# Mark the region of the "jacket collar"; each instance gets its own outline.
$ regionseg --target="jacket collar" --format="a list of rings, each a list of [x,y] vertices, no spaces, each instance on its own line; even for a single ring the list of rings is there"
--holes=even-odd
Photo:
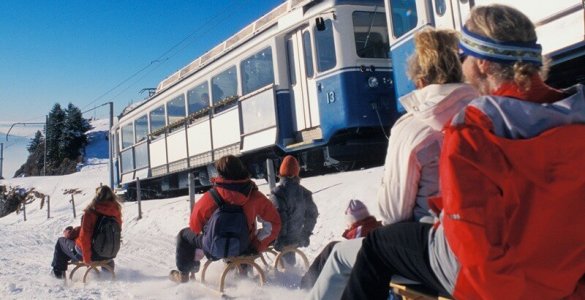
[[[250,195],[252,191],[257,190],[257,187],[254,182],[249,179],[239,180],[228,180],[220,177],[216,177],[212,179],[213,186],[230,191],[239,193],[246,197]]]
[[[523,90],[519,85],[512,81],[508,81],[501,84],[499,88],[492,93],[495,96],[501,96],[537,103],[552,103],[560,100],[566,97],[564,93],[545,84],[541,77],[537,73],[530,78],[530,90]]]

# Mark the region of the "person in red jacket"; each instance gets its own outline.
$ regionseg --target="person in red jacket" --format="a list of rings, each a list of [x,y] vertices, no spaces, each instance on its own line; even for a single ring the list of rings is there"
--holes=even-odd
[[[281,227],[281,220],[275,207],[265,195],[260,192],[254,182],[250,179],[248,171],[240,159],[232,155],[228,155],[219,159],[214,165],[220,177],[212,178],[214,188],[225,203],[241,206],[247,219],[251,248],[247,252],[254,253],[262,252],[276,239]],[[203,250],[203,235],[204,227],[218,207],[208,190],[194,205],[190,218],[189,227],[182,229],[177,236],[176,257],[176,265],[178,270],[172,270],[168,278],[173,281],[183,283],[189,281],[189,272],[198,272],[200,265],[200,261],[206,254]],[[263,226],[259,231],[256,227],[256,217],[262,219]]]
[[[348,240],[364,237],[371,231],[383,225],[382,222],[377,220],[376,218],[369,213],[368,209],[362,201],[355,199],[351,199],[345,211],[345,216],[349,227],[342,233],[342,237]],[[333,241],[326,245],[313,261],[306,273],[301,279],[300,284],[300,288],[305,289],[310,289],[313,287],[334,247],[340,241]]]
[[[53,271],[53,275],[58,278],[63,278],[69,261],[81,261],[89,265],[94,260],[102,260],[92,253],[92,239],[96,223],[100,215],[110,216],[114,217],[118,224],[122,225],[121,205],[117,197],[110,187],[104,185],[97,188],[95,196],[85,209],[82,217],[81,226],[75,227],[68,226],[63,233],[63,237],[59,238],[55,246],[54,255],[52,263]],[[112,260],[109,266],[114,267],[114,261]]]
[[[462,30],[459,47],[462,53],[464,76],[484,95],[475,99],[452,119],[446,129],[439,165],[442,196],[431,200],[430,205],[440,216],[440,222],[433,225],[405,223],[379,228],[365,238],[343,295],[343,299],[387,299],[388,283],[393,275],[400,275],[420,282],[428,288],[458,299],[585,299],[585,221],[583,217],[585,188],[585,138],[585,88],[581,83],[562,91],[547,85],[541,76],[543,60],[534,25],[526,15],[514,8],[503,5],[475,6]]]

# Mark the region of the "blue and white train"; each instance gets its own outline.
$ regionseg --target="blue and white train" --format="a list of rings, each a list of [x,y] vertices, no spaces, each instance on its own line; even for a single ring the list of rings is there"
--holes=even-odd
[[[404,110],[395,99],[415,89],[406,76],[406,63],[414,48],[413,34],[429,26],[460,30],[473,6],[499,2],[519,8],[535,22],[543,52],[551,59],[549,81],[553,86],[562,87],[585,81],[585,2],[581,0],[561,0],[538,2],[519,0],[499,1],[481,0],[288,0],[160,83],[155,93],[139,106],[124,112],[112,130],[116,164],[115,183],[129,187],[130,198],[137,178],[145,182],[152,197],[184,191],[188,185],[187,174],[193,173],[199,186],[209,186],[213,161],[224,155],[231,154],[241,157],[255,177],[266,176],[266,159],[277,161],[285,154],[295,154],[305,171],[326,167],[344,169],[358,162],[381,163],[386,149],[388,129]]]
[[[134,185],[138,177],[148,197],[184,192],[188,185],[187,174],[192,172],[198,186],[209,186],[213,162],[222,156],[231,154],[241,157],[256,178],[266,176],[266,159],[277,161],[286,154],[296,155],[304,171],[309,171],[325,167],[344,169],[356,163],[382,163],[386,148],[388,128],[400,114],[395,100],[389,55],[389,38],[383,0],[288,0],[161,82],[153,95],[140,105],[124,111],[112,130],[115,158],[115,183],[127,187],[131,198]]]
[[[416,32],[428,27],[444,28],[460,30],[474,6],[498,3],[515,7],[524,13],[535,23],[538,39],[543,48],[543,54],[548,56],[550,69],[548,83],[558,88],[567,87],[576,83],[585,82],[585,1],[579,0],[531,1],[527,0],[385,0],[386,17],[389,28],[390,49],[393,68],[395,90],[397,98],[413,90],[415,85],[405,76],[407,58],[414,50],[413,36]]]

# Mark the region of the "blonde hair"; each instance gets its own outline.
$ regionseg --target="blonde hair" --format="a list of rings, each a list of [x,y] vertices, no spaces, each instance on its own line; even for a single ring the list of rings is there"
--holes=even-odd
[[[469,31],[489,38],[501,42],[536,42],[537,37],[534,25],[528,17],[518,10],[514,8],[504,5],[495,4],[487,6],[480,6],[476,7],[470,12],[470,16],[465,25]],[[506,64],[491,62],[490,67],[491,74],[498,80],[503,81],[508,81],[512,80],[521,87],[525,89],[529,89],[532,76],[539,73],[544,79],[547,69],[545,60],[542,67],[528,62],[518,61],[512,64]]]
[[[97,203],[106,202],[114,202],[117,206],[120,211],[121,209],[121,205],[116,195],[109,186],[104,185],[102,186],[101,186],[96,189],[96,193],[94,197],[87,207],[86,206],[85,211],[94,210],[96,206]]]
[[[408,76],[414,81],[422,80],[425,85],[434,84],[457,83],[462,82],[463,76],[461,65],[458,54],[458,38],[457,33],[451,30],[437,30],[429,29],[418,32],[414,37],[415,47],[415,53],[409,58],[408,65]]]

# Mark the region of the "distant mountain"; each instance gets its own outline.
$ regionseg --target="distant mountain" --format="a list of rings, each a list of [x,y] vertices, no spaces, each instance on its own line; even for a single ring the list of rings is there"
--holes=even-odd
[[[7,141],[5,132],[0,131],[0,143],[4,143],[4,153],[3,168],[1,174],[4,178],[12,178],[17,170],[26,162],[29,155],[27,147],[34,135],[34,131],[30,137],[25,136],[13,135],[12,131]],[[86,133],[88,137],[88,144],[85,150],[84,165],[106,164],[109,155],[108,150],[108,136],[107,132],[109,123],[107,119],[89,120],[93,128]]]
[[[1,174],[4,178],[12,178],[15,172],[19,169],[22,164],[26,162],[28,155],[27,146],[32,138],[27,137],[10,135],[6,141],[6,134],[0,131],[0,143],[4,143],[3,162],[3,166]]]

